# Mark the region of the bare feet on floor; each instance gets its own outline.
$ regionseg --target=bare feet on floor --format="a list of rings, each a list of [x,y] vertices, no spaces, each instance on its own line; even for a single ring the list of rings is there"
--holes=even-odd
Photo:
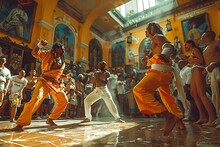
[[[210,122],[204,123],[203,122],[202,126],[213,127],[215,127],[215,121]]]
[[[10,120],[11,123],[14,123],[16,121],[14,120]]]
[[[165,117],[166,121],[165,127],[164,130],[164,136],[170,135],[169,134],[173,129],[175,125],[179,119],[180,118],[178,118],[172,114],[167,111],[166,111],[161,114]]]
[[[217,118],[214,122],[214,124],[217,125],[215,126],[220,125],[220,118]]]
[[[177,122],[177,125],[178,129],[183,130],[187,129],[186,128],[184,124],[180,118]]]
[[[51,126],[56,126],[58,125],[54,123],[52,119],[48,118],[46,122],[46,124],[50,125]]]
[[[194,124],[201,125],[208,122],[206,121],[208,120],[199,119],[198,121],[194,122]]]
[[[88,118],[86,118],[82,121],[80,122],[83,123],[89,122],[92,121]]]
[[[125,121],[120,118],[117,118],[115,121],[119,123],[125,123]]]
[[[19,132],[23,131],[23,126],[19,125],[15,126],[15,127],[10,130],[12,131]]]

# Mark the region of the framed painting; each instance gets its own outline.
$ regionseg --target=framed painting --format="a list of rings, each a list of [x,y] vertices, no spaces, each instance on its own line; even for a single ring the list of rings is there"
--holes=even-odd
[[[63,44],[65,48],[64,58],[70,62],[70,61],[74,61],[75,44],[75,37],[73,32],[67,25],[63,24],[58,24],[55,28],[54,34],[54,38],[53,43],[54,43],[58,42]]]
[[[30,42],[31,40],[32,31],[36,8],[37,3],[33,0],[1,0],[0,3],[0,31],[1,31],[14,37],[21,39],[26,42]]]
[[[182,26],[184,38],[184,41],[191,40],[193,40],[196,44],[197,45],[199,46],[200,45],[199,42],[200,39],[202,34],[206,31],[210,30],[210,27],[208,19],[208,15],[209,14],[205,13],[200,15],[181,21],[183,22],[181,22]]]

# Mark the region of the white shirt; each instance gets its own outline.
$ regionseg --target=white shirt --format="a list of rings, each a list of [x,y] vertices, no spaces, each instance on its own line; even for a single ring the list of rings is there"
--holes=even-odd
[[[3,68],[0,68],[0,82],[6,82],[6,79],[10,79],[11,78],[11,74],[10,70],[5,67],[1,67]]]
[[[110,74],[108,85],[108,88],[111,89],[116,89],[116,88],[118,77],[116,74]]]
[[[28,83],[27,79],[23,77],[24,78],[19,79],[21,78],[18,78],[18,75],[14,75],[16,76],[12,76],[11,81],[10,90],[11,94],[19,93],[22,99],[22,92],[24,88],[27,84]]]
[[[117,93],[120,94],[125,94],[125,82],[123,81],[118,80],[117,83],[117,87],[116,85],[117,89]]]
[[[180,71],[180,76],[182,80],[182,82],[185,86],[185,84],[190,84],[191,76],[192,76],[191,69],[190,67],[187,66],[183,67]]]

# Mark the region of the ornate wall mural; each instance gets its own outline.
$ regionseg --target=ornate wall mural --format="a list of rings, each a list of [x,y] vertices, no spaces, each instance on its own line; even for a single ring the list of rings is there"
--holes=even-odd
[[[75,49],[75,37],[73,32],[72,31],[67,25],[63,24],[59,24],[55,27],[54,34],[54,39],[53,43],[59,42],[63,44],[65,47],[66,51],[64,55],[65,59],[69,60],[70,61],[74,61]]]

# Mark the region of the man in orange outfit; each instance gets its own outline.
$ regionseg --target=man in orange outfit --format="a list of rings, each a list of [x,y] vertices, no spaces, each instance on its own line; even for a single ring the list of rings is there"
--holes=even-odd
[[[146,74],[140,82],[134,87],[133,92],[138,106],[140,111],[141,112],[145,114],[152,114],[161,113],[164,118],[165,116],[166,122],[166,123],[164,131],[164,135],[168,135],[172,130],[176,123],[178,122],[179,126],[177,126],[181,129],[185,129],[185,127],[181,120],[183,116],[183,115],[176,103],[174,97],[170,94],[170,90],[169,86],[172,79],[173,78],[172,63],[169,57],[170,57],[172,53],[166,54],[168,53],[161,54],[163,48],[162,48],[165,43],[167,43],[171,45],[167,48],[169,49],[173,48],[169,41],[165,38],[165,36],[158,34],[157,34],[152,37],[152,45],[151,45],[153,57],[148,60],[148,66],[151,66],[151,69],[146,72]],[[154,93],[157,88],[158,90],[163,104],[156,100],[155,96],[154,98]],[[146,31],[146,37],[148,33]]]
[[[48,124],[51,126],[56,126],[56,124],[52,121],[60,117],[63,112],[67,106],[68,102],[66,95],[62,89],[60,85],[58,80],[61,79],[68,78],[72,77],[72,74],[70,73],[66,75],[62,74],[63,71],[65,67],[64,57],[64,53],[65,49],[63,45],[59,43],[54,44],[51,51],[43,51],[39,49],[49,44],[46,40],[41,40],[38,44],[32,51],[32,55],[36,58],[41,58],[42,60],[42,73],[38,79],[30,101],[24,105],[24,108],[18,119],[16,123],[18,125],[11,130],[16,131],[22,131],[24,126],[30,125],[32,117],[32,116],[41,104],[46,97],[47,97],[48,93],[50,93],[56,102],[56,106],[50,115],[46,122]]]

